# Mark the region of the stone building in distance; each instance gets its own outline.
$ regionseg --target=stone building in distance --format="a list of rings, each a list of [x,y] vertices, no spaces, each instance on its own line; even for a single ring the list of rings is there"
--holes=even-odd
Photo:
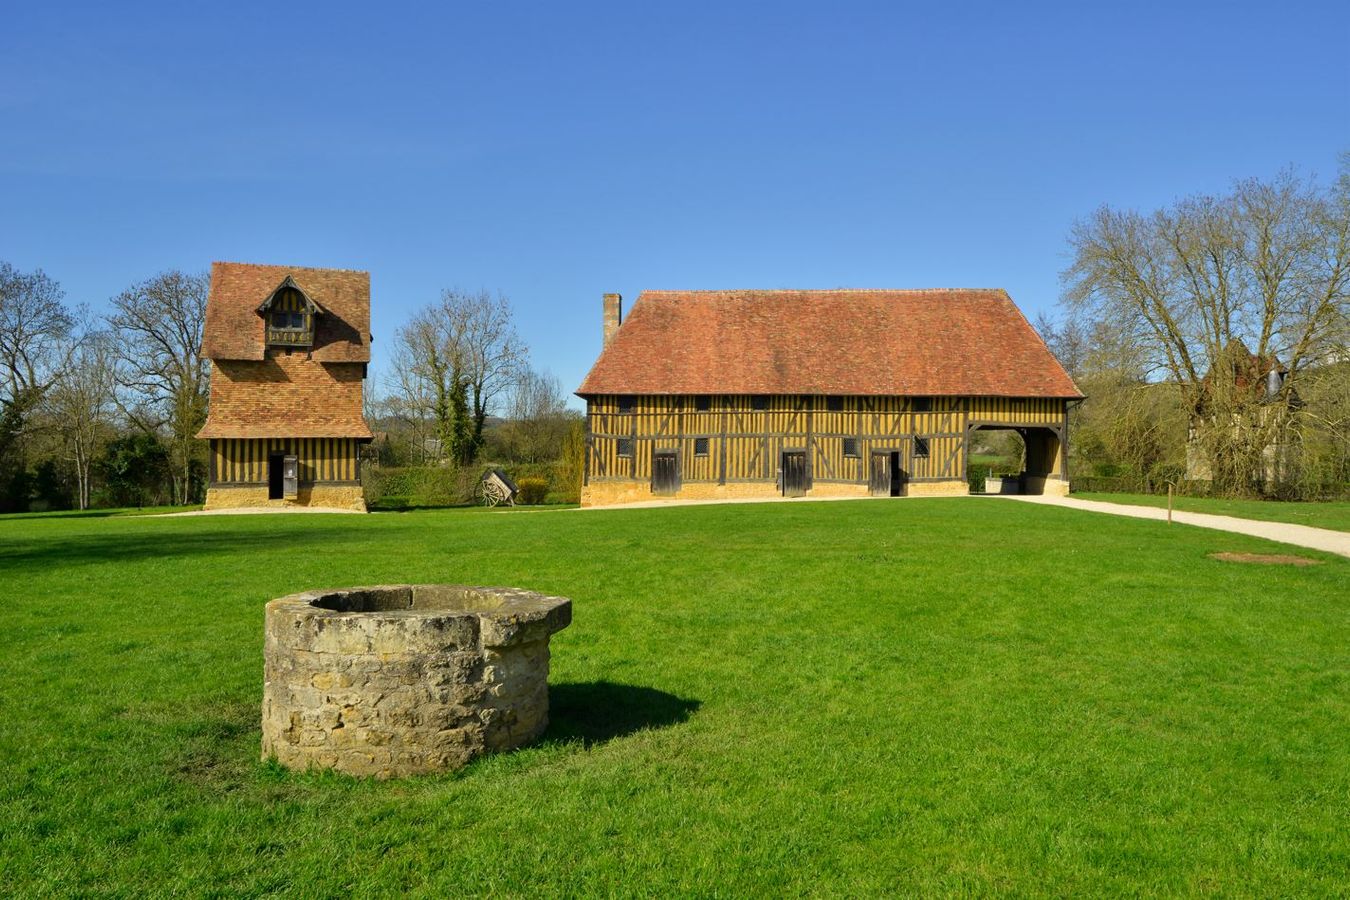
[[[1023,492],[1067,494],[1068,405],[1083,396],[1005,291],[992,289],[933,290],[717,291],[643,291],[626,322],[616,294],[604,296],[604,349],[576,394],[587,402],[587,453],[582,505],[632,502],[659,496],[702,498],[785,496],[881,496],[966,494],[971,436],[980,429],[1015,429],[1026,445],[1026,467],[1017,482]]]
[[[370,280],[367,272],[218,262],[213,265],[201,350],[211,363],[208,421],[197,436],[210,442],[209,475],[206,508],[296,505],[366,509],[360,479],[359,448],[373,436],[363,417],[362,391],[370,356]]]

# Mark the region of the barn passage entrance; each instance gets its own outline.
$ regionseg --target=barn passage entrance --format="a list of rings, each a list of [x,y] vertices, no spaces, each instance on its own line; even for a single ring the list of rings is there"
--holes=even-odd
[[[653,494],[664,495],[671,495],[677,493],[680,487],[678,456],[677,451],[656,451],[653,456],[652,477],[652,483],[651,487]]]
[[[904,496],[906,491],[907,475],[903,467],[903,459],[901,451],[877,451],[872,453],[869,480],[870,492],[872,496],[886,496],[897,497]]]
[[[1017,441],[1000,447],[1006,458],[994,464],[985,481],[984,493],[1040,495],[1046,493],[1047,481],[1064,481],[1066,472],[1061,431],[1053,427],[977,425],[971,429],[968,445],[977,452],[991,448],[976,445],[979,433],[1010,434],[1020,438],[1020,448]]]
[[[793,497],[804,496],[810,488],[810,475],[805,451],[790,451],[782,453],[782,492],[784,497]]]

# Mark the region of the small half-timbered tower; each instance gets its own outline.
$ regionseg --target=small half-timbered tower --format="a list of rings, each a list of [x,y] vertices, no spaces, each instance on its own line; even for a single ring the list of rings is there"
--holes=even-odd
[[[641,294],[625,322],[618,294],[604,296],[604,350],[576,393],[587,402],[587,448],[582,505],[624,503],[660,496],[687,497],[955,495],[968,493],[968,455],[973,433],[983,429],[1015,429],[1026,444],[1026,463],[1019,485],[1023,492],[1067,494],[1068,406],[1082,394],[1004,290],[648,291]]]
[[[370,357],[370,274],[356,271],[216,262],[213,266],[201,349],[211,362],[208,421],[197,437],[210,441],[208,508],[301,505],[366,509],[360,480],[359,447],[373,436],[363,417],[362,387]]]

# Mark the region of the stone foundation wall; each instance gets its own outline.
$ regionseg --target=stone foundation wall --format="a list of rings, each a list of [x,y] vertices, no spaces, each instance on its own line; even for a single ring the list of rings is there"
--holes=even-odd
[[[581,506],[604,506],[663,499],[695,500],[742,499],[769,499],[782,497],[782,491],[774,481],[720,484],[696,482],[684,484],[679,492],[673,495],[657,495],[652,493],[649,484],[632,482],[593,482],[583,487],[581,497]],[[817,482],[806,496],[819,497],[865,497],[869,495],[867,484],[821,483]]]
[[[299,506],[312,506],[367,511],[363,489],[360,485],[324,484],[299,485],[295,500],[277,499],[268,499],[268,485],[214,486],[208,488],[204,509],[209,510],[258,507],[283,508]]]
[[[1027,475],[1025,479],[1025,493],[1035,495],[1058,496],[1069,496],[1069,482],[1056,477],[1034,476]]]
[[[299,594],[271,601],[266,608],[262,755],[292,768],[331,768],[355,775],[383,778],[441,771],[462,766],[481,753],[518,747],[540,736],[548,725],[548,637],[571,622],[571,601],[518,590],[440,585],[395,585]]]
[[[911,482],[906,485],[906,496],[913,497],[929,497],[964,496],[969,494],[969,483],[961,479],[952,481],[932,482]]]

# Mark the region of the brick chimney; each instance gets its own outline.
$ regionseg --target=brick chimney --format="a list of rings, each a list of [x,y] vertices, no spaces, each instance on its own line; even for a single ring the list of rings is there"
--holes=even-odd
[[[622,298],[620,294],[614,293],[603,294],[603,345],[607,346],[622,323]]]

